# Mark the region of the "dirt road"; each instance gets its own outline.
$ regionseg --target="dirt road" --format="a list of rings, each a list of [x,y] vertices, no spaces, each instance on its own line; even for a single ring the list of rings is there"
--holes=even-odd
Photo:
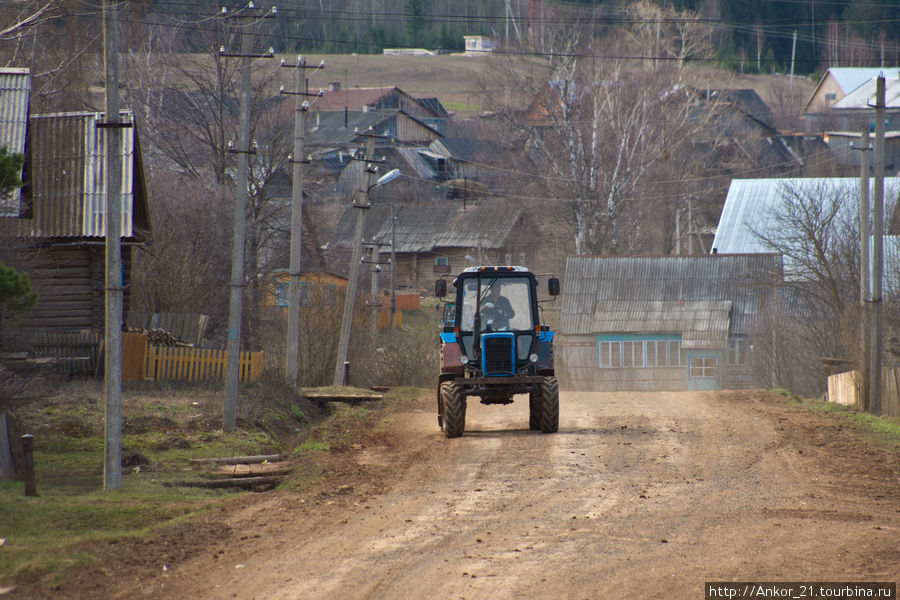
[[[642,598],[701,599],[705,581],[898,581],[900,577],[900,459],[857,440],[832,417],[791,407],[767,394],[733,393],[562,393],[559,434],[547,435],[527,430],[527,400],[505,407],[469,403],[466,435],[449,441],[439,434],[430,397],[406,412],[395,414],[377,444],[348,447],[334,467],[336,476],[313,495],[256,495],[239,511],[223,516],[228,534],[192,559],[131,583],[121,596],[209,599],[369,599]]]

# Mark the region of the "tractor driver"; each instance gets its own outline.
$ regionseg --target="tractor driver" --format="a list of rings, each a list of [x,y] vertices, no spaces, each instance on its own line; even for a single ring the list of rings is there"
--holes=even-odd
[[[483,323],[482,328],[486,330],[489,325],[492,331],[501,331],[509,328],[509,321],[514,317],[515,313],[509,299],[500,294],[500,285],[495,281],[490,287],[488,296],[482,301],[481,308]]]

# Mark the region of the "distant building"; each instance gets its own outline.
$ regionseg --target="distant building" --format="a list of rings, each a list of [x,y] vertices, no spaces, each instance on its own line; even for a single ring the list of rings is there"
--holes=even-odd
[[[469,35],[464,36],[465,44],[465,54],[468,56],[479,56],[491,52],[494,48],[492,41],[489,37],[478,35]]]
[[[559,334],[563,376],[574,389],[605,391],[715,390],[752,387],[768,384],[756,378],[752,357],[754,336],[763,329],[763,316],[775,304],[775,281],[781,277],[781,256],[776,254],[740,255],[658,256],[614,257],[570,256],[566,264]]]

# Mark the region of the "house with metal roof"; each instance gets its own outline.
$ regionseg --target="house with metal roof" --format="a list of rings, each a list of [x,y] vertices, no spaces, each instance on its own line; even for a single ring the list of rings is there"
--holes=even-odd
[[[27,123],[31,80],[30,70],[22,68],[0,68],[0,147],[5,147],[10,154],[24,154],[25,150]],[[19,216],[21,209],[21,188],[18,188],[6,197],[0,197],[0,217],[14,217]]]
[[[839,81],[836,77],[830,85],[827,73],[814,92],[802,114],[805,132],[846,131],[856,132],[872,121],[874,114],[872,107],[874,106],[876,80],[879,75],[885,76],[886,106],[886,130],[900,130],[900,67],[867,69],[847,69],[843,87],[837,85]]]
[[[562,372],[574,388],[607,391],[707,390],[751,387],[767,384],[757,380],[753,357],[754,340],[764,327],[763,314],[775,304],[775,282],[781,278],[781,260],[778,254],[740,255],[648,256],[644,257],[569,256],[566,265],[559,332]]]
[[[393,206],[389,203],[374,203],[368,211],[363,238],[365,244],[374,245],[385,258],[391,251],[390,244],[393,239],[396,262],[394,275],[397,286],[430,289],[435,278],[460,271],[468,266],[484,264],[512,264],[531,266],[536,260],[533,233],[529,234],[525,212],[522,208],[511,209],[503,204],[465,204],[458,202],[428,202]],[[335,272],[348,270],[346,256],[353,243],[357,208],[350,206],[344,211],[326,248]]]
[[[801,197],[817,198],[839,203],[840,217],[834,223],[838,233],[853,235],[858,229],[846,230],[842,225],[848,223],[856,223],[859,201],[859,178],[821,177],[817,178],[793,178],[733,179],[730,184],[712,246],[712,251],[725,254],[742,253],[762,253],[774,251],[762,238],[770,238],[784,229],[785,225],[774,218],[780,208]],[[886,177],[884,194],[886,207],[885,223],[889,221],[889,211],[896,203],[900,189],[900,178]],[[789,261],[785,263],[785,272],[789,278],[792,267]],[[870,179],[870,193],[874,182]]]
[[[22,240],[23,250],[18,254],[38,296],[37,304],[22,324],[23,329],[37,331],[102,331],[104,327],[106,207],[105,171],[107,129],[99,126],[104,120],[104,113],[62,113],[31,116],[28,120],[24,189],[19,216],[0,218],[5,232]],[[139,139],[132,111],[121,111],[121,121],[129,126],[121,128],[120,156],[122,171],[121,206],[123,284],[124,290],[123,311],[127,313],[130,301],[129,283],[135,247],[151,241],[151,223]]]
[[[881,67],[832,67],[827,70],[820,80],[803,109],[802,113],[813,113],[825,111],[837,102],[868,81],[876,77],[883,72],[888,72],[896,69],[888,69]]]

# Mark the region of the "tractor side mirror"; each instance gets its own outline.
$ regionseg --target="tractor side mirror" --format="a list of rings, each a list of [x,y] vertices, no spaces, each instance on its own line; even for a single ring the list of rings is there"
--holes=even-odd
[[[552,296],[558,296],[560,293],[560,283],[558,278],[553,277],[548,280],[548,293]]]
[[[435,296],[439,298],[443,298],[447,293],[447,289],[446,280],[442,279],[438,279],[435,283]]]

